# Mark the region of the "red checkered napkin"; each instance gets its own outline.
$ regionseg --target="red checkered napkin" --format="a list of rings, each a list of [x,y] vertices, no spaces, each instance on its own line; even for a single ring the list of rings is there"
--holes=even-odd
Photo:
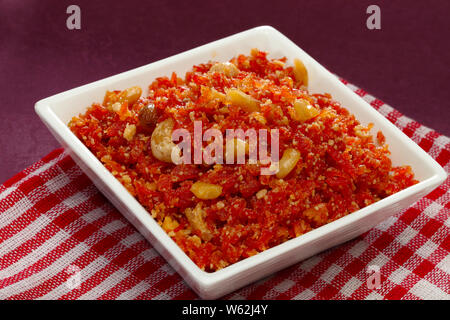
[[[185,299],[198,297],[154,249],[99,192],[68,155],[59,148],[0,186],[0,299]],[[445,183],[411,207],[390,218],[358,238],[322,253],[231,294],[226,297],[232,299],[450,299],[450,178]],[[450,139],[435,132],[404,116],[394,109],[352,85],[342,81],[351,88],[408,135],[450,172]],[[367,281],[376,274],[368,273],[369,266],[380,267],[381,287],[371,289]]]

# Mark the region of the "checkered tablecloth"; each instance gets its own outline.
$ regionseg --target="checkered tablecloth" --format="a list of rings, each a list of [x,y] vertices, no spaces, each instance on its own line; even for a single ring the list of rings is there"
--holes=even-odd
[[[0,299],[190,299],[198,297],[157,252],[100,193],[82,171],[62,149],[58,149],[4,183],[0,188]],[[228,295],[226,299],[450,299],[450,178],[445,183],[407,209],[390,218],[356,239],[322,253]],[[450,169],[450,139],[404,116],[394,109],[355,86],[342,81],[408,135],[443,166],[448,173]],[[378,266],[381,283],[379,289],[368,286],[367,281],[374,273],[368,271],[369,266]]]

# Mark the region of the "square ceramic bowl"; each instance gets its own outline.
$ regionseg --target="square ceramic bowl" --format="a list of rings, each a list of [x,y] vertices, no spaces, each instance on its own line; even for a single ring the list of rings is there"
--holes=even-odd
[[[199,47],[157,62],[67,91],[42,100],[36,103],[35,110],[42,120],[58,140],[70,153],[73,158],[101,191],[146,238],[201,297],[207,299],[218,298],[239,288],[327,249],[356,237],[392,215],[409,206],[431,191],[445,180],[447,173],[431,157],[396,127],[295,44],[272,27],[261,26]],[[248,54],[253,47],[270,52],[269,57],[279,57],[286,56],[290,62],[297,57],[303,61],[309,73],[309,91],[319,93],[328,92],[359,119],[363,124],[374,123],[373,133],[382,130],[392,153],[392,160],[394,165],[408,164],[412,166],[419,183],[338,220],[213,273],[207,273],[198,268],[193,262],[163,230],[144,208],[139,203],[68,128],[67,124],[72,117],[81,113],[94,102],[101,102],[106,90],[120,90],[137,85],[146,88],[157,77],[164,75],[169,76],[174,70],[181,76],[194,65],[210,60],[225,61],[241,53]]]

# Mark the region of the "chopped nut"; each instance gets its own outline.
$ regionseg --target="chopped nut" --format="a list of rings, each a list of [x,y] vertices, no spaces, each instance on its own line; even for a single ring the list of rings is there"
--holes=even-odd
[[[293,108],[294,106],[294,112],[291,113],[291,117],[295,120],[297,121],[304,122],[315,117],[320,113],[318,109],[313,106],[309,104],[309,102],[303,99],[297,99],[294,103]]]
[[[185,211],[186,218],[187,218],[193,230],[198,230],[201,234],[201,238],[206,241],[210,240],[212,238],[212,234],[207,227],[206,223],[204,220],[206,213],[202,208],[202,204],[198,203],[194,209],[188,208]]]
[[[195,244],[198,246],[202,245],[201,244],[201,239],[196,235],[191,236],[190,238],[194,243]]]
[[[268,122],[267,121],[265,117],[259,112],[253,112],[250,114],[250,118],[253,119],[254,119],[264,125]]]
[[[223,102],[226,100],[226,95],[218,91],[214,88],[211,88],[211,90],[210,95],[212,99],[216,99]]]
[[[262,199],[267,193],[267,189],[263,189],[259,190],[256,194],[256,198],[258,199]]]
[[[208,183],[200,181],[193,183],[190,190],[197,198],[204,200],[207,200],[214,199],[220,196],[222,192],[222,186]]]
[[[124,102],[126,101],[130,107],[139,99],[142,93],[142,89],[138,86],[134,86],[126,89],[121,92],[118,97],[119,98],[119,102]]]
[[[365,128],[365,127],[361,125],[358,125],[354,127],[354,131],[355,135],[359,137],[360,138],[364,139],[370,137],[370,133],[368,128]]]
[[[239,74],[239,69],[233,64],[229,62],[221,62],[213,65],[210,70],[212,72],[217,72],[222,73],[229,77],[233,77]]]
[[[159,160],[170,163],[172,160],[172,151],[176,146],[172,140],[172,133],[174,125],[172,118],[168,118],[158,124],[152,134],[151,139],[151,148],[153,156]]]
[[[119,102],[115,102],[115,103],[111,105],[111,109],[115,112],[118,113],[120,111],[121,107],[121,103]]]
[[[122,181],[127,184],[131,183],[132,180],[131,179],[129,175],[123,175],[122,177]]]
[[[296,237],[297,237],[311,230],[311,228],[304,220],[300,220],[294,224],[294,230]]]
[[[133,124],[127,124],[123,134],[123,136],[127,141],[131,141],[133,138],[136,132],[136,126]]]
[[[179,223],[175,220],[168,216],[167,215],[164,219],[162,226],[165,231],[167,232],[172,231],[178,227],[179,225]]]
[[[316,224],[321,225],[326,223],[328,218],[328,211],[327,207],[325,203],[320,203],[304,211],[303,210],[303,215],[311,221],[315,222]]]
[[[279,169],[277,173],[276,174],[277,178],[281,179],[287,176],[295,167],[301,156],[300,152],[298,150],[291,148],[287,148],[284,152],[282,157],[279,162]]]
[[[302,61],[299,59],[294,59],[294,75],[297,81],[298,82],[299,82],[306,86],[308,85],[308,73],[306,68]]]
[[[126,102],[130,107],[139,100],[142,93],[142,89],[138,86],[134,86],[126,89],[117,94],[115,92],[107,91],[104,98],[103,105],[107,107],[110,110],[117,112],[120,110],[122,104]]]
[[[216,205],[218,209],[222,209],[226,206],[225,205],[222,201],[218,201]]]
[[[231,102],[230,103],[239,107],[243,110],[247,112],[261,111],[260,110],[260,108],[259,101],[247,94],[238,89],[231,89],[229,90],[228,90],[226,95],[227,101]]]

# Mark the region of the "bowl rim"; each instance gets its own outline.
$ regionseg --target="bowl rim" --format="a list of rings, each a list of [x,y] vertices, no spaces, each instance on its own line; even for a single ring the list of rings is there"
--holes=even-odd
[[[206,272],[200,269],[175,242],[156,222],[146,210],[104,166],[86,146],[72,133],[68,127],[55,113],[52,105],[72,96],[82,94],[97,86],[126,79],[135,74],[163,64],[171,63],[184,56],[192,56],[207,48],[212,48],[220,42],[236,40],[240,37],[253,34],[268,33],[283,41],[287,41],[301,50],[298,46],[273,27],[269,26],[259,26],[206,44],[184,52],[96,81],[84,85],[49,97],[38,101],[35,105],[35,110],[41,119],[51,130],[70,152],[74,154],[106,184],[111,188],[113,195],[126,204],[128,208],[155,238],[159,245],[173,257],[178,265],[168,261],[177,272],[187,274],[197,281],[197,286],[188,281],[197,293],[206,292],[218,284],[246,270],[251,269],[261,263],[275,259],[284,253],[312,242],[347,225],[351,224],[389,205],[397,202],[430,187],[440,185],[447,177],[447,173],[436,161],[398,128],[383,116],[349,88],[338,80],[341,89],[350,92],[379,117],[383,118],[383,125],[392,127],[394,131],[405,143],[412,144],[416,155],[432,169],[432,176],[416,184],[343,217],[290,240],[214,272]],[[328,70],[306,53],[311,61],[318,67],[331,74]],[[151,243],[160,252],[160,248]]]

